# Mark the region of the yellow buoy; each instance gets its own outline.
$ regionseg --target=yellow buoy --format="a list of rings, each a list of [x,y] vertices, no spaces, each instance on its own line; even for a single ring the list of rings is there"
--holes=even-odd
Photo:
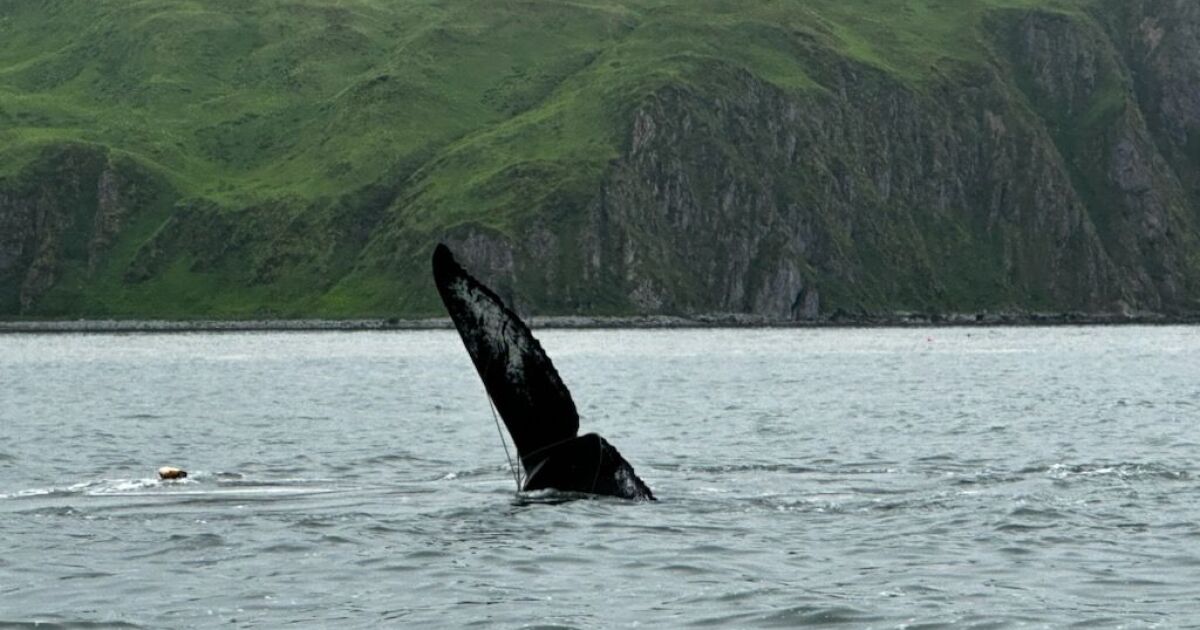
[[[158,472],[157,470],[160,479],[166,480],[170,480],[186,478],[188,474],[185,470],[169,466],[159,467]]]

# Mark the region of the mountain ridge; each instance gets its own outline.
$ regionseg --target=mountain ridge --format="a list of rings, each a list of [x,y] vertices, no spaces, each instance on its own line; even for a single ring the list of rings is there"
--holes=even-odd
[[[76,43],[57,48],[20,38],[0,47],[0,121],[14,121],[0,136],[0,313],[10,317],[422,317],[438,312],[425,260],[434,242],[445,241],[525,313],[597,315],[743,313],[781,322],[889,312],[1194,312],[1200,310],[1200,53],[1200,9],[1185,1],[983,0],[945,5],[936,1],[763,3],[747,13],[730,2],[461,3],[413,2],[401,7],[365,0],[341,5],[274,1],[245,8],[230,2],[190,3],[64,3],[55,15],[26,15],[16,3],[0,7],[0,34],[22,33],[31,20],[92,25]]]

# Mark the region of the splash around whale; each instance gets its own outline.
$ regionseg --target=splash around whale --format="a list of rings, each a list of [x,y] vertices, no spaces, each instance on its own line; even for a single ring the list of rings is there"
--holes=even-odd
[[[549,358],[524,322],[492,291],[464,270],[446,245],[437,245],[432,258],[433,273],[439,294],[486,388],[516,447],[525,476],[521,489],[525,491],[551,489],[560,491],[612,496],[634,500],[655,500],[650,488],[636,475],[634,469],[608,441],[594,433],[578,436],[579,418],[574,402]]]

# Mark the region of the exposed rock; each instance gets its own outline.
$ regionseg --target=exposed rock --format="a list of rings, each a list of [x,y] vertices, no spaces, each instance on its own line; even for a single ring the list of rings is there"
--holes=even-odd
[[[106,149],[85,145],[62,145],[49,148],[17,177],[0,183],[0,312],[29,312],[35,309],[40,299],[72,268],[85,275],[93,273],[120,233],[128,214],[149,203],[143,183],[153,178],[129,160],[113,158]]]
[[[1132,61],[1095,22],[1059,13],[1011,12],[997,15],[997,47],[1006,57],[1003,65],[975,70],[944,90],[917,90],[876,69],[822,58],[814,70],[824,90],[797,94],[780,89],[743,70],[729,69],[718,93],[677,86],[662,88],[633,113],[625,153],[611,167],[578,232],[564,237],[584,250],[576,258],[534,255],[518,246],[518,267],[534,270],[530,285],[552,272],[564,279],[615,284],[629,311],[689,314],[743,311],[782,321],[818,317],[818,286],[831,290],[824,308],[874,312],[906,307],[935,312],[1048,308],[1096,313],[1131,311],[1182,312],[1200,307],[1200,268],[1196,225],[1200,204],[1181,184],[1195,175],[1179,173],[1149,128],[1130,78]],[[1160,22],[1135,21],[1144,46],[1171,47],[1171,61],[1157,61],[1160,75],[1182,65],[1180,85],[1162,89],[1149,109],[1172,121],[1165,131],[1178,142],[1194,128],[1200,53],[1176,60],[1200,40],[1181,36],[1200,26],[1195,3],[1152,3]],[[565,296],[587,294],[582,287],[559,281],[543,303],[570,311],[587,309]],[[564,260],[578,269],[557,269]],[[1168,156],[1186,151],[1168,146]]]

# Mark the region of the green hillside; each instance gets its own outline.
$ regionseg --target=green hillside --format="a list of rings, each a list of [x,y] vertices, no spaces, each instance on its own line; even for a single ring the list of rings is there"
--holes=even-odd
[[[1196,194],[1186,168],[1200,163],[1200,132],[1174,139],[1142,97],[1164,87],[1136,85],[1124,35],[1145,27],[1114,0],[663,0],[565,1],[203,0],[0,2],[0,232],[0,313],[24,316],[192,317],[425,315],[438,312],[424,264],[432,243],[448,238],[521,304],[541,312],[617,313],[780,310],[750,295],[780,278],[790,303],[798,287],[822,287],[819,310],[1188,309],[1197,306]],[[1033,280],[1036,256],[1058,261],[1060,252],[1009,252],[1030,223],[973,225],[970,207],[927,208],[922,193],[896,199],[891,191],[857,195],[849,225],[813,174],[843,168],[874,188],[869,148],[821,147],[830,157],[806,171],[758,149],[807,116],[841,121],[830,109],[849,87],[866,110],[891,102],[949,128],[993,110],[1004,128],[1055,155],[1018,158],[1062,168],[1063,182],[1033,186],[1030,193],[1074,189],[1054,202],[1070,223],[1088,222],[1064,255],[1097,267],[1092,279]],[[742,222],[810,221],[819,227],[782,243],[770,231],[746,237],[734,250],[637,213],[652,204],[655,172],[692,201],[657,200],[701,212],[729,195],[758,188],[774,200],[769,217],[756,215],[754,196],[708,228],[725,233]],[[1134,141],[1153,149],[1147,186],[1161,198],[1151,213],[1168,223],[1170,260],[1157,259],[1114,218],[1132,210],[1114,195],[1113,169],[1103,164],[1122,140],[1112,129],[1131,115]],[[1087,55],[1092,74],[1086,93],[1061,95],[1042,89],[1043,60],[1023,66],[1029,16],[1080,39],[1060,50],[1068,67]],[[636,177],[637,121],[653,119],[656,132],[687,120]],[[682,262],[699,254],[745,270],[739,280],[697,275]],[[594,228],[600,200],[623,198],[618,238]],[[725,114],[759,107],[764,99],[781,104],[742,124]],[[1194,11],[1183,4],[1162,28],[1193,25]],[[1016,166],[1003,176],[1019,184],[1046,177]],[[620,268],[586,262],[619,255],[643,262]],[[1195,65],[1180,71],[1185,88]]]

